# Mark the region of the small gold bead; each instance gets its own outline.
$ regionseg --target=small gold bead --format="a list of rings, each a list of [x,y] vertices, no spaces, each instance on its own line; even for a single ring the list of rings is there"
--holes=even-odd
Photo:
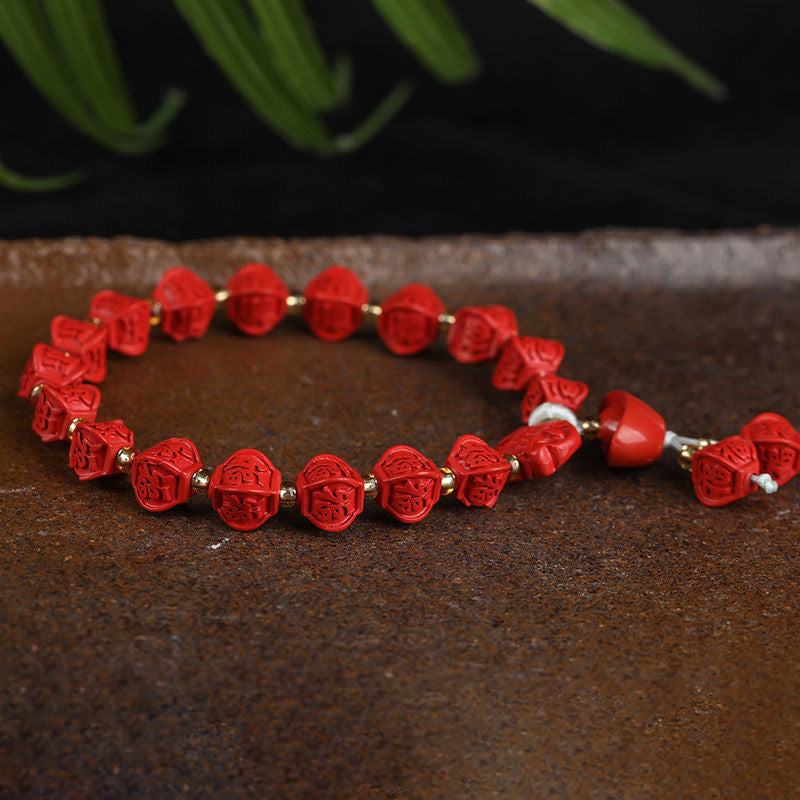
[[[73,437],[76,428],[78,424],[83,423],[88,423],[88,420],[81,418],[75,418],[71,421],[67,431],[67,439],[71,441]]]
[[[116,455],[115,462],[118,470],[123,473],[130,473],[136,452],[132,447],[124,447],[119,450]]]
[[[96,326],[98,326],[102,324],[100,318],[96,317],[92,317],[88,319],[90,323]]]
[[[35,400],[39,395],[45,385],[40,383],[36,385],[31,389],[30,398]]]
[[[303,295],[296,294],[290,295],[286,298],[287,313],[297,315],[302,314],[306,299]]]
[[[382,312],[381,305],[366,303],[362,305],[362,311],[367,321],[376,324]]]
[[[201,468],[192,475],[191,482],[192,490],[197,494],[207,495],[210,478],[212,474],[211,470],[205,468]]]
[[[279,495],[281,505],[285,507],[295,506],[297,499],[297,492],[294,484],[286,482],[281,484]]]
[[[455,489],[455,474],[447,467],[441,467],[440,469],[441,477],[441,495],[446,496],[452,493]]]
[[[232,293],[229,289],[225,288],[224,289],[220,289],[215,292],[215,300],[218,305],[224,304],[230,297]]]
[[[517,457],[513,454],[502,454],[502,457],[507,460],[511,468],[510,473],[510,477],[520,474],[521,466]]]
[[[580,420],[581,432],[586,439],[596,439],[600,430],[600,420],[593,417],[588,417]]]
[[[446,332],[450,329],[455,322],[455,316],[451,314],[447,313],[443,313],[438,316],[438,320],[441,331]]]
[[[369,473],[363,476],[364,482],[364,489],[366,497],[374,498],[377,496],[378,490],[378,484],[376,476],[371,473]]]
[[[151,299],[147,301],[149,303],[151,310],[150,324],[154,327],[160,325],[162,318],[162,307],[160,303]]]

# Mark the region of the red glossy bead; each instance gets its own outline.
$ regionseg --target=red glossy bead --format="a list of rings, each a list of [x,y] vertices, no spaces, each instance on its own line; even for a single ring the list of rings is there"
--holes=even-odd
[[[460,363],[474,363],[495,358],[509,338],[517,332],[517,320],[512,310],[500,305],[478,307],[467,307],[459,310],[455,315],[455,321],[449,331],[447,340],[451,355]]]
[[[433,462],[415,449],[404,445],[390,447],[382,456],[373,469],[378,485],[377,503],[401,522],[412,523],[422,520],[431,510],[440,497],[441,489],[441,472]]]
[[[760,468],[756,446],[750,441],[738,436],[731,436],[696,451],[692,459],[692,479],[698,499],[706,505],[714,507],[724,505],[746,496],[757,489],[757,485],[751,480],[751,476],[759,474]]]
[[[758,415],[742,429],[741,436],[753,442],[756,448],[762,473],[769,473],[779,485],[783,485],[794,476],[800,473],[800,435],[790,422],[780,415],[768,412]]]
[[[108,331],[104,327],[80,320],[60,315],[54,318],[51,323],[51,339],[53,346],[67,351],[73,355],[77,355],[86,363],[87,369],[83,379],[95,383],[102,382],[106,375],[106,358]]]
[[[208,329],[216,306],[215,293],[207,282],[186,267],[176,266],[166,271],[153,292],[153,299],[160,305],[161,327],[166,334],[177,341],[202,337]]]
[[[666,426],[663,417],[651,407],[635,396],[619,389],[605,395],[601,403],[599,437],[608,464],[613,467],[630,467],[645,466],[657,461],[663,451]]]
[[[35,402],[30,393],[36,385],[42,384],[52,386],[62,386],[80,381],[86,373],[87,365],[79,356],[67,354],[56,348],[45,344],[40,343],[35,345],[32,354],[27,363],[20,380],[19,396]]]
[[[502,390],[519,390],[525,387],[533,375],[548,375],[556,373],[564,356],[564,346],[560,341],[524,336],[512,336],[504,346],[492,379],[493,386]]]
[[[410,355],[421,351],[435,341],[439,331],[439,315],[443,313],[444,306],[439,298],[429,287],[419,284],[409,284],[390,296],[382,303],[377,325],[378,333],[390,351],[397,355]]]
[[[134,458],[131,471],[131,482],[137,499],[141,506],[149,511],[163,511],[189,500],[193,493],[191,485],[192,475],[203,467],[197,449],[190,440],[182,438],[170,438],[139,453]]]
[[[534,426],[526,426],[519,428],[501,441],[496,448],[498,453],[514,455],[520,463],[520,478],[544,477],[552,474],[564,464],[578,449],[582,443],[581,436],[572,424],[562,419]]]
[[[305,290],[304,317],[312,332],[318,337],[327,341],[339,341],[351,335],[360,327],[363,316],[362,306],[368,302],[368,293],[358,276],[349,269],[343,266],[335,265],[328,268],[308,283]]]
[[[467,506],[476,506],[492,508],[495,504],[508,479],[510,471],[510,464],[483,440],[473,435],[463,435],[456,441],[445,463],[446,467],[452,471],[455,477],[455,497]]]
[[[70,445],[69,458],[69,465],[76,473],[80,480],[88,480],[117,473],[116,456],[122,448],[134,446],[134,436],[121,419],[96,423],[79,423],[75,428]]]
[[[289,294],[287,287],[271,268],[261,263],[250,263],[241,267],[227,282],[227,287],[231,294],[227,302],[227,312],[229,317],[240,331],[248,335],[255,336],[264,335],[274,328],[286,315],[286,301]]]
[[[127,296],[108,290],[104,290],[94,295],[90,308],[90,316],[98,320],[108,330],[108,348],[129,356],[138,356],[145,352],[149,342],[151,323],[151,309],[146,300]]]
[[[555,375],[538,375],[531,378],[521,405],[523,421],[527,422],[533,410],[543,403],[555,403],[566,407],[576,413],[588,394],[588,386],[581,382],[563,378]]]
[[[91,422],[95,421],[100,400],[100,391],[95,385],[83,383],[74,383],[59,387],[45,385],[38,396],[32,427],[44,442],[62,441],[67,438],[69,426],[75,418],[81,418]]]
[[[209,482],[208,492],[213,507],[226,524],[237,530],[254,530],[278,512],[280,503],[281,474],[264,454],[254,449],[243,449],[234,453],[214,470]]]
[[[321,454],[312,458],[298,475],[295,484],[298,505],[302,514],[318,527],[327,531],[336,532],[347,528],[363,510],[364,502],[364,482],[358,472],[341,459],[329,454]]]

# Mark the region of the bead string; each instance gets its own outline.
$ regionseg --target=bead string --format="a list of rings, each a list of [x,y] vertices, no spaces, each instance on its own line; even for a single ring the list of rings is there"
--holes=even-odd
[[[332,266],[310,281],[302,294],[293,294],[267,265],[246,264],[218,291],[184,266],[167,270],[148,301],[104,290],[93,297],[88,321],[58,316],[51,323],[51,345],[37,343],[22,375],[19,395],[37,404],[32,427],[44,441],[70,440],[69,463],[81,480],[128,472],[138,503],[148,511],[164,511],[198,494],[208,495],[215,510],[230,527],[243,531],[257,528],[284,506],[296,506],[316,526],[327,531],[343,531],[362,511],[367,496],[403,523],[423,520],[441,496],[453,494],[466,506],[493,507],[507,482],[551,475],[571,457],[585,439],[599,439],[610,467],[633,467],[651,464],[667,449],[677,450],[679,463],[691,471],[697,497],[708,506],[721,506],[760,488],[770,494],[800,471],[800,435],[785,418],[773,413],[759,414],[736,435],[718,441],[686,437],[668,430],[661,415],[637,397],[619,390],[604,395],[598,417],[578,418],[577,413],[589,391],[586,384],[557,375],[565,350],[559,341],[519,335],[515,313],[503,306],[469,306],[450,314],[430,287],[408,284],[379,305],[371,302],[361,280],[345,266]],[[523,391],[522,425],[493,447],[474,435],[460,436],[441,468],[414,448],[404,445],[391,446],[364,476],[334,454],[316,454],[292,482],[286,481],[265,454],[253,449],[240,449],[213,470],[204,467],[192,441],[174,437],[141,451],[134,450],[134,433],[120,420],[96,422],[101,393],[94,384],[105,379],[107,348],[133,357],[145,352],[153,326],[177,341],[204,336],[218,305],[225,305],[229,317],[242,334],[264,336],[288,314],[302,314],[312,332],[325,341],[340,341],[355,332],[365,318],[374,322],[385,345],[396,355],[410,355],[426,348],[444,331],[451,356],[463,364],[498,359],[491,383],[499,389]]]

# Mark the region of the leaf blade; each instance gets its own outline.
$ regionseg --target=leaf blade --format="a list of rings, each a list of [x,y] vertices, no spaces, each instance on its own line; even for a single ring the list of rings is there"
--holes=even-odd
[[[13,170],[0,161],[0,183],[7,188],[17,191],[31,193],[55,191],[66,189],[83,180],[86,174],[82,169],[51,176],[27,176]]]

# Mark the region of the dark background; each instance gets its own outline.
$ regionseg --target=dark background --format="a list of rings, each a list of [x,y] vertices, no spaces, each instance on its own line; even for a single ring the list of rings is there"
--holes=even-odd
[[[636,0],[634,4],[667,38],[728,83],[731,98],[718,104],[691,90],[679,78],[638,67],[586,44],[523,0],[473,0],[452,3],[484,61],[483,76],[463,87],[441,86],[419,66],[365,0],[310,0],[307,5],[329,54],[349,53],[355,67],[352,103],[329,118],[334,131],[350,129],[402,78],[412,77],[418,89],[409,104],[378,138],[355,155],[323,159],[296,152],[272,134],[250,111],[202,50],[170,2],[106,2],[126,75],[141,115],[149,114],[166,86],[184,87],[190,98],[164,150],[143,157],[125,158],[106,153],[71,130],[34,91],[4,49],[0,53],[4,106],[0,127],[0,159],[21,172],[39,175],[86,165],[92,173],[88,183],[64,193],[27,196],[0,188],[0,237],[130,234],[178,239],[237,234],[296,236],[385,232],[401,234],[565,230],[605,225],[672,226],[690,229],[798,223],[800,114],[797,99],[799,4],[764,0],[756,3]]]

